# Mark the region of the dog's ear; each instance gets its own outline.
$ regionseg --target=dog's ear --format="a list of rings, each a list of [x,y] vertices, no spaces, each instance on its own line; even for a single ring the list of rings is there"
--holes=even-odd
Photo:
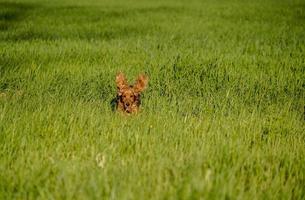
[[[137,80],[134,86],[133,85],[134,90],[136,93],[140,93],[146,88],[148,81],[148,77],[144,75],[139,75]]]
[[[128,87],[128,84],[125,78],[123,72],[122,74],[121,72],[117,74],[116,79],[116,83],[119,94],[120,92]]]

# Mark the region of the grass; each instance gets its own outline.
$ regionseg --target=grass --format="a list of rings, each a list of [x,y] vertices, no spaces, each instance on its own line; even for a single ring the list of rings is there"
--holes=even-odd
[[[305,3],[301,1],[210,1],[164,1],[104,0],[100,1],[70,0],[48,2],[43,0],[7,1],[0,0],[0,199],[305,199],[305,127],[304,123],[305,85]],[[116,94],[114,78],[117,71],[123,71],[131,81],[139,73],[144,71],[150,78],[149,86],[143,97],[142,111],[138,116],[127,117],[111,111],[110,101]]]

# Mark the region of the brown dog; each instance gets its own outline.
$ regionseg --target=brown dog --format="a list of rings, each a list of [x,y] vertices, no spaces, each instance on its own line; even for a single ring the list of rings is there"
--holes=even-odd
[[[129,85],[125,78],[125,76],[121,73],[120,73],[116,76],[117,94],[116,101],[116,105],[117,109],[126,113],[137,113],[139,109],[139,107],[141,103],[140,96],[142,91],[146,88],[148,81],[148,77],[144,75],[139,75],[137,80],[135,84],[133,85]]]

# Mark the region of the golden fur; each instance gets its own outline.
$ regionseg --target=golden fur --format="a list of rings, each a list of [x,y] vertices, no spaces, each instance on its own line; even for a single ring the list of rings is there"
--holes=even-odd
[[[139,109],[140,103],[141,105],[140,97],[141,94],[146,87],[148,82],[148,77],[144,75],[139,75],[135,84],[133,85],[129,85],[123,73],[119,73],[116,77],[117,92],[116,105],[117,109],[125,113],[137,113]]]

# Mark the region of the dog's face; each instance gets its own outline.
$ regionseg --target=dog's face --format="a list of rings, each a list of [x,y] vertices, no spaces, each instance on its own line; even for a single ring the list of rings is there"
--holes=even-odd
[[[140,95],[142,91],[146,88],[148,82],[148,78],[144,75],[139,75],[137,80],[135,84],[133,85],[129,85],[124,76],[121,72],[116,77],[117,93],[118,101],[117,103],[118,109],[127,113],[135,113],[137,112],[140,105]]]

